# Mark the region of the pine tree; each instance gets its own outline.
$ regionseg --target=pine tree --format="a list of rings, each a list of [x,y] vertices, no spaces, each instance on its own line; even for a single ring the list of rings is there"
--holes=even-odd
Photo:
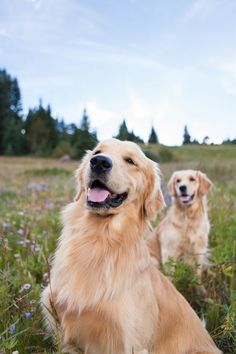
[[[135,135],[133,131],[129,132],[128,131],[128,136],[127,140],[130,141],[134,142],[138,144],[143,144],[144,142],[139,136]]]
[[[186,144],[191,144],[191,137],[188,131],[188,129],[186,125],[184,127],[183,142],[184,146]]]
[[[152,126],[150,135],[148,141],[149,144],[157,144],[159,143],[158,138],[158,137],[155,130],[153,126]]]
[[[127,127],[125,119],[124,119],[121,124],[119,128],[119,132],[118,133],[115,137],[116,138],[123,141],[127,140],[130,141],[137,143],[144,143],[144,142],[139,136],[135,135],[133,131],[130,132]]]
[[[22,108],[21,103],[21,96],[19,86],[16,78],[12,78],[5,70],[0,70],[0,154],[18,155],[24,153],[24,137],[22,133],[23,123],[21,112]]]
[[[86,151],[86,150],[90,150],[94,148],[96,145],[98,141],[96,131],[90,131],[90,124],[89,117],[85,108],[81,121],[80,128],[78,129],[79,128],[74,129],[74,134],[72,135],[73,153],[73,158],[79,159],[82,158]],[[72,127],[75,128],[75,126]]]
[[[90,128],[89,115],[88,117],[86,109],[84,109],[83,114],[81,121],[80,128],[81,130],[86,131],[88,132]]]
[[[114,137],[120,140],[129,140],[129,131],[128,131],[125,119],[124,119],[119,128],[119,131],[116,137]]]
[[[51,109],[49,105],[46,109],[42,106],[42,101],[40,100],[38,108],[30,109],[26,118],[25,125],[26,137],[28,152],[36,154],[42,156],[46,156],[50,155],[52,151],[56,146],[58,142],[59,138],[59,133],[57,129],[57,121],[52,117],[51,113]]]

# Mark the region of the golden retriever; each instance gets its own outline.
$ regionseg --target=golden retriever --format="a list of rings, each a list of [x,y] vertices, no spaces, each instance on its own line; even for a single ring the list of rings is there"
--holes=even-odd
[[[165,276],[161,274],[153,262],[143,237],[148,227],[149,221],[155,217],[157,212],[164,204],[160,188],[159,174],[157,165],[146,157],[138,146],[131,142],[123,142],[111,138],[101,143],[92,151],[87,153],[77,172],[78,190],[76,200],[67,206],[63,213],[63,231],[59,241],[52,267],[50,283],[42,295],[43,308],[51,330],[59,335],[63,352],[76,353],[82,352],[90,354],[129,354],[136,353],[181,354],[220,353],[199,319],[191,307]]]
[[[160,223],[154,233],[154,237],[161,246],[161,261],[164,265],[170,256],[177,261],[182,260],[191,265],[197,267],[197,273],[201,276],[203,270],[208,264],[207,256],[208,248],[208,237],[210,226],[208,219],[206,195],[210,190],[212,183],[206,175],[199,171],[191,170],[182,170],[173,173],[168,184],[168,190],[172,198],[172,204],[166,216]],[[159,253],[156,257],[159,258]]]

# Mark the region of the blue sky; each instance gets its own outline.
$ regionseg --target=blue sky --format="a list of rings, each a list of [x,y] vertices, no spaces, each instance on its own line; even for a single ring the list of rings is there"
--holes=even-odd
[[[120,123],[124,117],[129,128],[146,140],[153,124],[162,143],[170,145],[181,144],[184,124],[187,124],[190,134],[201,141],[206,134],[215,142],[220,142],[225,138],[235,138],[236,134],[236,0],[58,0],[0,0],[0,68],[5,67],[10,74],[17,77],[21,88],[24,110],[37,105],[40,97],[45,105],[50,103],[54,116],[63,117],[66,122],[74,122],[79,124],[84,106],[86,107],[93,127],[97,130],[100,140],[116,134]]]

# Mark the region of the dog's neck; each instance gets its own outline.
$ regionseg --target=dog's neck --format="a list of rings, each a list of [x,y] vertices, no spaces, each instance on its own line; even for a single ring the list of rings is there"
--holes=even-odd
[[[178,213],[182,214],[184,216],[189,219],[196,218],[196,217],[198,214],[200,218],[203,215],[201,214],[205,214],[207,207],[207,201],[206,196],[201,197],[197,196],[196,200],[191,204],[187,205],[183,205],[179,202],[178,198],[174,197],[173,199],[173,203],[172,208],[178,211]]]
[[[135,243],[135,242],[140,240],[145,233],[149,225],[149,223],[142,209],[138,210],[135,203],[130,203],[129,207],[118,210],[115,210],[110,213],[92,211],[86,208],[84,201],[82,198],[77,202],[71,203],[65,210],[63,213],[63,224],[66,226],[73,225],[73,229],[81,239],[88,236],[90,234],[89,238],[95,238],[100,242],[110,242],[111,240],[115,240],[123,245],[127,242]],[[83,211],[81,215],[81,210]]]

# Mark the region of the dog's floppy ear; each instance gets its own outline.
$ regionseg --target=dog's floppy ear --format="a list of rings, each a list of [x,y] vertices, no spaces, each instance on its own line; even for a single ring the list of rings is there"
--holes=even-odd
[[[86,155],[83,158],[80,164],[78,169],[75,172],[75,177],[77,185],[77,192],[75,198],[74,196],[74,201],[78,201],[80,198],[84,188],[83,183],[83,175],[85,166],[87,162],[88,156],[90,152],[91,151],[87,151]]]
[[[169,194],[172,196],[174,196],[176,192],[175,189],[175,173],[173,173],[167,185],[167,189]]]
[[[199,179],[199,187],[198,192],[200,196],[206,195],[210,190],[213,184],[211,180],[206,176],[207,175],[203,173],[199,171],[198,170],[197,175]]]
[[[145,214],[149,220],[153,220],[156,216],[157,212],[165,207],[165,203],[164,198],[162,192],[160,188],[160,181],[158,165],[156,163],[152,163],[151,169],[148,171],[150,172],[148,176],[148,183],[144,200],[144,210]]]

